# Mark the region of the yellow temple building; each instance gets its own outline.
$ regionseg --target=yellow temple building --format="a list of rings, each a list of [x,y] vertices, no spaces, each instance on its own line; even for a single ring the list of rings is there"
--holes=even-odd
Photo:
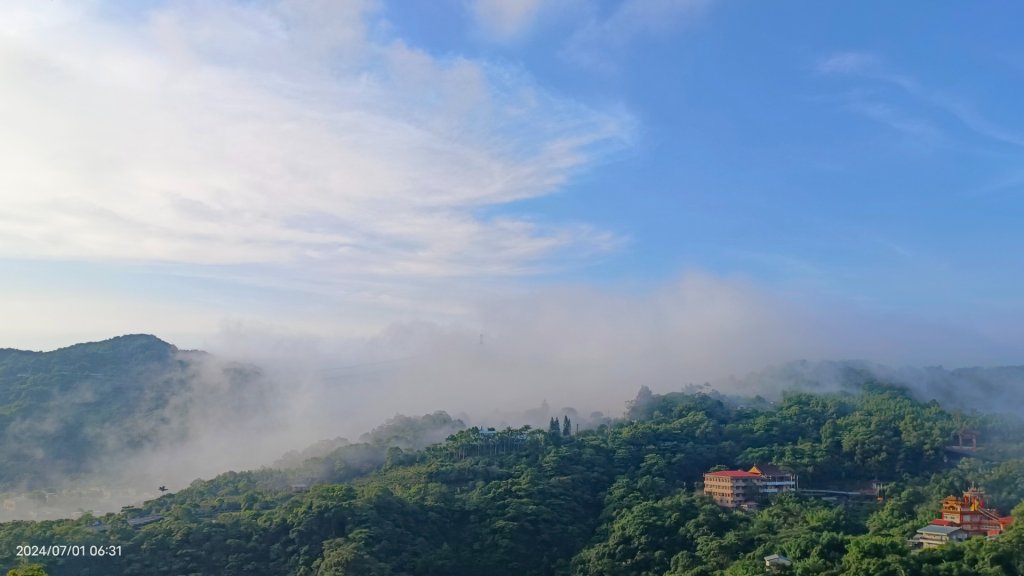
[[[1014,520],[1011,516],[1000,516],[997,510],[986,507],[984,491],[973,486],[964,492],[962,499],[951,495],[942,501],[940,518],[931,523],[935,525],[948,526],[955,526],[963,530],[971,536],[991,536],[1001,534]]]

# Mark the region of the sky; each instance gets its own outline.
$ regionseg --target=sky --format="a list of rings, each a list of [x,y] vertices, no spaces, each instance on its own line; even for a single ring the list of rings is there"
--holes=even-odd
[[[1016,30],[1024,8],[1013,4],[894,2],[742,2],[722,0],[438,0],[430,2],[293,0],[104,2],[5,0],[0,12],[0,347],[49,349],[126,333],[153,333],[183,348],[239,349],[314,341],[408,342],[432,333],[520,351],[510,357],[589,362],[621,351],[702,375],[797,358],[849,358],[945,365],[1019,363],[1024,351],[1024,113],[1024,41]]]

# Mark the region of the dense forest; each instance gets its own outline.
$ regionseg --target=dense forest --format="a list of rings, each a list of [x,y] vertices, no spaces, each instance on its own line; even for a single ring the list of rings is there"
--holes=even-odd
[[[422,449],[416,438],[459,427],[445,413],[396,420],[355,443],[344,442],[295,466],[224,474],[116,514],[59,521],[0,524],[0,566],[22,572],[61,575],[245,574],[348,575],[647,576],[749,575],[766,573],[764,556],[781,553],[793,562],[784,572],[796,575],[1008,575],[1024,573],[1024,526],[1016,524],[998,538],[979,538],[913,553],[906,540],[935,516],[941,499],[977,483],[1002,512],[1024,513],[1024,462],[1020,452],[1021,424],[1013,419],[946,411],[935,402],[919,403],[903,388],[871,382],[854,393],[786,393],[779,402],[741,401],[707,393],[655,395],[643,388],[621,421],[578,432],[564,419],[545,429],[463,430]],[[878,499],[825,500],[796,493],[781,494],[753,513],[721,509],[700,492],[703,473],[717,466],[735,467],[770,461],[799,473],[801,488],[856,489],[880,481],[886,486]],[[15,557],[18,544],[47,545],[117,546],[105,557]],[[975,429],[983,441],[971,459],[946,449],[958,430]]]
[[[202,416],[224,422],[244,423],[264,416],[271,387],[256,367],[219,360],[201,351],[183,351],[151,335],[127,335],[100,342],[79,344],[47,353],[0,348],[0,463],[0,491],[52,489],[79,478],[101,474],[112,459],[123,460],[152,448],[179,444],[189,439],[189,421],[201,411],[217,411]]]

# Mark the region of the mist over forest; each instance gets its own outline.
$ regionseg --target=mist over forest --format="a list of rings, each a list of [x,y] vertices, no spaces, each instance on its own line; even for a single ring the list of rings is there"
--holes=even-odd
[[[0,0],[0,576],[1024,576],[1024,114],[1024,3],[786,3],[709,0]]]
[[[0,404],[3,408],[1,456],[20,465],[2,469],[0,492],[23,500],[19,508],[2,511],[3,519],[67,517],[89,510],[108,512],[159,495],[158,485],[177,490],[200,478],[208,478],[229,470],[296,467],[346,446],[371,444],[418,451],[470,426],[500,429],[528,426],[544,430],[550,419],[567,417],[584,431],[622,419],[638,389],[709,393],[740,402],[779,402],[786,391],[857,393],[865,384],[877,382],[903,386],[921,402],[936,400],[949,411],[1018,414],[1024,381],[1024,367],[957,368],[892,367],[861,361],[794,361],[735,376],[703,382],[672,378],[595,376],[593,359],[550,355],[525,364],[517,349],[507,350],[500,339],[423,325],[392,332],[381,339],[393,348],[390,357],[380,353],[381,340],[362,344],[370,361],[347,364],[311,349],[290,349],[291,357],[230,359],[199,351],[181,350],[151,335],[130,335],[43,353],[0,349]]]

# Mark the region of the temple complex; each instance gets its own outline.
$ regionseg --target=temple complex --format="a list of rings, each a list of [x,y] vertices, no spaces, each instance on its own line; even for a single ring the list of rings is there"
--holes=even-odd
[[[934,520],[927,526],[919,530],[917,535],[910,541],[913,546],[926,548],[950,541],[955,538],[941,539],[932,534],[944,529],[950,533],[946,536],[954,536],[958,533],[963,533],[962,539],[977,536],[999,536],[1013,521],[1013,516],[1000,516],[997,510],[986,506],[984,491],[972,485],[961,497],[949,496],[942,501],[940,517]]]

